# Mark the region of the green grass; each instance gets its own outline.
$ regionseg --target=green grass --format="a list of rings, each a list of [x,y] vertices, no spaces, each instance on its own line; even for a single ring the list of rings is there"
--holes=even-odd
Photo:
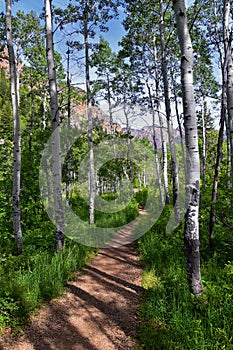
[[[30,313],[44,302],[61,295],[64,289],[65,284],[74,277],[74,272],[81,269],[89,256],[93,253],[93,249],[76,244],[66,246],[61,252],[54,254],[46,252],[29,257],[9,257],[5,259],[6,268],[3,264],[1,270],[5,272],[0,281],[1,285],[0,300],[0,328],[9,327],[15,327],[22,324],[28,317]],[[21,259],[21,263],[14,265],[10,268],[9,265],[11,261],[16,261]]]
[[[233,292],[232,288],[233,282],[233,263],[224,259],[222,248],[224,238],[216,236],[216,251],[214,255],[209,254],[207,246],[204,260],[202,256],[202,276],[206,293],[196,300],[191,294],[187,285],[183,252],[183,233],[181,228],[170,234],[165,233],[166,222],[170,212],[170,208],[165,208],[163,213],[154,227],[138,241],[141,258],[145,264],[143,276],[143,286],[145,290],[140,309],[141,324],[138,330],[140,346],[144,349],[157,350],[161,349],[171,350],[176,349],[183,350],[202,350],[233,349]],[[232,257],[232,246],[227,245],[229,251],[224,253],[226,258]]]
[[[136,200],[132,198],[129,204],[122,209],[122,210],[111,213],[95,210],[95,226],[102,227],[106,228],[111,227],[116,227],[124,225],[135,219],[138,215],[138,204]],[[74,211],[83,221],[88,222],[89,220],[88,204],[85,201],[79,194],[75,194],[72,199],[71,204]],[[114,200],[114,193],[104,194],[103,197],[104,199],[110,201]]]
[[[47,219],[37,225],[33,226],[24,233],[24,244],[25,252],[23,255],[17,256],[4,252],[1,256],[0,271],[0,330],[10,326],[14,330],[21,326],[28,318],[31,313],[43,303],[61,295],[67,282],[71,280],[74,276],[74,272],[81,269],[89,258],[98,250],[79,244],[67,239],[66,240],[64,249],[58,253],[54,253],[55,238],[54,225]],[[138,216],[138,203],[133,199],[124,210],[113,214],[96,212],[96,224],[101,227],[117,227],[126,224]],[[74,196],[72,200],[73,207],[76,212],[84,221],[88,221],[88,207],[84,200],[78,195]]]

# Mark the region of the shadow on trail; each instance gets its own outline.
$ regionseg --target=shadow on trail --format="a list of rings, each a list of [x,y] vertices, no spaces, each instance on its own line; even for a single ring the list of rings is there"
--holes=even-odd
[[[141,271],[136,249],[134,244],[118,248],[102,249],[90,265],[85,267],[83,271],[77,275],[77,280],[68,284],[66,296],[61,299],[52,301],[42,308],[41,312],[32,321],[30,326],[25,328],[25,336],[32,347],[21,348],[27,350],[108,350],[113,349],[120,350],[133,349],[135,344],[131,339],[136,337],[136,330],[139,299],[142,294],[143,290],[139,283]]]
[[[71,287],[70,285],[70,291],[76,296],[80,298],[84,301],[89,303],[96,308],[102,313],[106,315],[109,321],[112,325],[114,324],[116,325],[123,330],[126,335],[131,336],[136,334],[132,334],[133,327],[134,319],[130,319],[126,305],[122,306],[121,308],[116,306],[117,302],[117,300],[114,302],[110,303],[106,303],[105,301],[98,299],[95,297],[87,293],[83,290],[79,288],[72,285]]]
[[[125,263],[126,261],[127,260],[121,259],[118,257],[113,256],[115,255],[108,254],[102,251],[99,253],[99,254],[110,258],[118,261],[121,262]],[[135,263],[131,261],[130,263],[132,266],[139,267],[140,265],[141,264]],[[128,262],[129,264],[129,261],[127,261]]]
[[[113,285],[112,286],[119,292],[123,292],[122,287],[123,286],[130,289],[135,291],[139,293],[143,291],[143,288],[139,286],[133,284],[114,276],[112,276],[100,270],[90,266],[85,269],[89,271],[89,273],[92,273],[95,278],[99,280],[101,284],[102,283],[106,285],[106,287]],[[110,282],[106,281],[106,279],[117,283],[119,285],[113,284],[110,285]],[[124,288],[124,292],[126,293],[127,292]]]
[[[89,340],[85,335],[82,335],[74,325],[69,321],[69,316],[66,305],[56,304],[50,304],[49,307],[49,316],[43,323],[43,319],[39,324],[35,324],[31,325],[30,329],[30,333],[26,334],[31,344],[33,344],[35,350],[68,350],[77,349],[98,350]]]

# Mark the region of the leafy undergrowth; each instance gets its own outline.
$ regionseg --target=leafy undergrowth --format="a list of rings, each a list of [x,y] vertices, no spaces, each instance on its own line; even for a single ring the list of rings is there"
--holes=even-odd
[[[114,212],[106,212],[95,210],[95,225],[99,227],[118,227],[130,222],[135,219],[138,215],[138,203],[133,197],[130,202],[126,206],[122,205],[122,209],[119,207],[121,209]],[[72,208],[77,215],[84,221],[88,222],[89,213],[88,210],[88,205],[84,199],[79,193],[73,195],[71,203],[72,204]],[[114,194],[111,192],[102,195],[102,198],[106,201],[110,202],[114,201]]]
[[[204,244],[201,250],[202,258],[202,277],[206,293],[197,299],[192,296],[187,285],[183,252],[183,231],[181,227],[170,234],[166,234],[165,230],[167,219],[170,214],[170,208],[166,207],[158,221],[150,231],[138,241],[142,261],[146,262],[143,277],[143,285],[145,292],[141,302],[140,314],[141,318],[141,324],[138,331],[140,343],[143,349],[164,350],[183,349],[187,350],[228,349],[233,349],[233,292],[232,288],[233,282],[233,265],[232,234],[226,230],[219,232],[216,228],[215,247],[215,253],[211,253],[203,237]],[[205,228],[201,233],[202,237],[209,231]]]
[[[11,327],[14,331],[25,322],[32,311],[42,303],[58,296],[62,294],[65,284],[74,277],[74,272],[80,270],[93,253],[93,249],[81,245],[68,243],[66,247],[61,252],[57,253],[42,252],[30,256],[25,254],[22,256],[8,256],[2,261],[1,268],[2,276],[0,280],[1,289],[0,294],[0,328]]]
[[[24,247],[25,251],[23,255],[17,256],[10,253],[10,246],[1,251],[0,270],[0,329],[11,328],[13,332],[17,332],[26,321],[31,313],[43,303],[61,295],[63,293],[65,284],[74,277],[74,272],[80,270],[85,264],[97,251],[97,249],[82,245],[66,238],[64,249],[58,253],[54,253],[55,239],[54,226],[45,216],[43,220],[38,216],[36,223],[24,232]],[[120,226],[133,220],[138,214],[138,205],[136,201],[132,200],[125,209],[118,213],[111,215],[106,213],[96,212],[96,224],[101,227],[109,227]],[[72,200],[73,208],[81,219],[88,222],[88,206],[82,198],[74,195]]]

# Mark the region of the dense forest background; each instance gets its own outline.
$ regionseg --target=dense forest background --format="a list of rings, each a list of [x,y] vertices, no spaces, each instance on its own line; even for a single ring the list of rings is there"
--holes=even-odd
[[[141,325],[138,331],[138,340],[143,349],[232,349],[233,283],[232,247],[233,241],[232,187],[233,183],[233,115],[232,2],[196,0],[186,10],[184,1],[116,1],[73,1],[57,7],[47,0],[41,6],[41,13],[19,11],[12,15],[15,4],[5,0],[6,10],[0,17],[1,44],[0,65],[0,199],[0,328],[17,332],[33,311],[42,303],[61,294],[64,286],[99,248],[105,246],[120,226],[125,226],[137,217],[139,208],[144,208],[149,214],[135,229],[139,253],[145,264],[143,279],[144,294],[140,309]],[[105,37],[112,19],[121,21],[125,32],[115,53]],[[72,221],[70,210],[81,220]]]

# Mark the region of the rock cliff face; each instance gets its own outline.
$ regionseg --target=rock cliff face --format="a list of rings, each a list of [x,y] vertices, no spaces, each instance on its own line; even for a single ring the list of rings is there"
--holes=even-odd
[[[5,69],[6,75],[8,77],[10,77],[9,66],[8,51],[7,47],[4,47],[4,48],[0,50],[0,69],[3,68]],[[18,70],[20,71],[22,67],[22,63],[19,61],[17,62]]]
[[[140,129],[133,129],[133,127],[130,131],[132,136],[135,137],[140,140],[144,138],[148,139],[152,147],[153,147],[153,127],[151,126],[146,126]],[[156,140],[157,146],[158,149],[162,149],[162,142],[160,132],[160,128],[155,127]],[[179,130],[178,128],[174,130],[174,133],[175,143],[179,144],[180,142],[180,137]],[[168,136],[165,130],[165,138],[168,143]],[[123,127],[122,132],[125,133],[127,132],[126,128],[124,128]]]
[[[6,70],[9,75],[9,66],[8,55],[8,51],[6,47],[3,49],[4,50],[0,52],[0,68],[2,68],[6,69]]]
[[[96,105],[92,106],[93,127],[96,127],[101,126],[106,133],[109,134],[111,133],[109,118],[99,106]],[[72,107],[71,116],[71,125],[73,125],[77,127],[81,127],[81,124],[87,121],[87,108],[85,103],[81,103]],[[114,122],[113,125],[114,131],[119,133],[122,132],[122,128],[120,124]]]
[[[95,105],[92,108],[93,124],[93,128],[101,126],[106,133],[109,134],[111,133],[109,118],[99,106]],[[87,109],[85,103],[75,105],[72,109],[71,118],[71,124],[80,128],[83,123],[87,122]],[[132,128],[131,127],[130,132],[132,136],[140,140],[144,138],[148,139],[153,148],[153,126],[146,126],[140,129]],[[114,121],[113,127],[115,132],[120,133],[127,133],[127,129],[120,124]],[[158,150],[162,148],[162,144],[160,132],[160,128],[155,128],[157,146]],[[179,129],[174,129],[175,142],[179,144],[180,140]],[[165,137],[168,143],[168,137],[165,131]]]

